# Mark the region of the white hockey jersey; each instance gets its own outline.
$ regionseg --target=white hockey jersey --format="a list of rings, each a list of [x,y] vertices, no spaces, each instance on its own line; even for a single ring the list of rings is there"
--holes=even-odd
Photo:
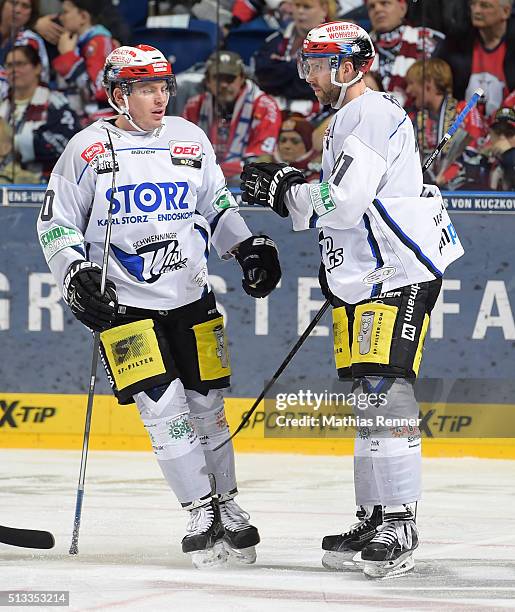
[[[211,242],[221,257],[229,257],[228,251],[252,234],[239,214],[236,202],[227,189],[211,145],[203,131],[195,125],[181,118],[165,116],[163,125],[157,132],[140,134],[119,129],[110,122],[101,120],[88,127],[72,138],[55,167],[49,182],[38,224],[38,235],[48,264],[61,290],[67,269],[74,260],[86,259],[101,265],[112,185],[112,157],[107,134],[109,129],[115,152],[115,188],[108,276],[116,285],[120,304],[158,310],[176,308],[199,299],[209,289],[207,258]]]
[[[421,166],[412,124],[407,115],[394,98],[387,94],[367,89],[364,94],[352,100],[336,113],[325,135],[322,166],[324,183],[295,185],[287,194],[286,203],[291,215],[294,230],[303,230],[312,227],[320,228],[321,253],[331,291],[347,303],[356,303],[402,286],[431,280],[441,276],[447,266],[464,252],[437,188],[431,189],[432,197],[421,197],[423,185]]]

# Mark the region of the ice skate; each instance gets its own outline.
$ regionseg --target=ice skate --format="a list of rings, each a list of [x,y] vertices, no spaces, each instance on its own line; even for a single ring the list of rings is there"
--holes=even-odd
[[[390,578],[399,576],[411,571],[414,567],[413,551],[418,547],[418,533],[412,512],[407,507],[404,512],[385,513],[383,524],[378,529],[378,534],[363,549],[361,555],[364,565],[364,574],[370,578]]]
[[[341,534],[324,536],[322,543],[322,547],[325,552],[322,561],[323,566],[328,569],[345,570],[359,570],[363,569],[363,563],[359,554],[363,547],[371,541],[377,533],[378,528],[382,522],[382,506],[378,505],[367,509],[361,506],[355,516],[360,520],[351,526],[347,532]]]
[[[253,564],[256,560],[256,553],[255,546],[260,542],[260,538],[257,528],[249,523],[249,514],[242,509],[234,500],[235,492],[231,492],[220,495],[220,509],[221,519],[225,533],[224,538],[224,544],[229,555],[236,561],[243,564]]]
[[[209,497],[194,501],[185,508],[190,511],[190,519],[187,526],[187,534],[182,541],[182,551],[191,555],[193,566],[199,569],[219,566],[225,564],[228,554],[223,545],[224,529],[221,521],[218,500],[214,497]]]

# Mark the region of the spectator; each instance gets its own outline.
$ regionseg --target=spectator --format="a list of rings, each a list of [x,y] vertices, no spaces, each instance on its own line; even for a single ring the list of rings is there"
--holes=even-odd
[[[97,0],[64,0],[60,20],[65,30],[58,42],[59,55],[55,58],[52,64],[59,76],[58,82],[59,88],[66,92],[72,107],[79,115],[91,121],[100,117],[112,114],[108,106],[106,93],[102,83],[103,68],[107,55],[114,49],[111,33],[99,23],[102,17],[102,4]]]
[[[503,102],[502,107],[505,108],[515,108],[515,91],[514,89]]]
[[[44,42],[40,36],[30,29],[29,29],[38,17],[38,5],[37,0],[0,0],[0,64],[3,65],[7,55],[14,46],[25,46],[29,45],[35,49],[39,55],[42,69],[41,80],[45,82],[49,81],[49,62],[47,53]]]
[[[236,0],[232,3],[232,14],[230,23],[228,24],[230,28],[236,27],[244,23],[246,23],[262,15],[268,20],[273,27],[277,27],[280,23],[284,23],[290,20],[291,8],[291,4],[290,0]]]
[[[441,59],[431,58],[424,63],[421,59],[410,67],[406,75],[407,93],[413,100],[416,111],[411,114],[422,159],[423,161],[430,155],[449,128],[456,117],[467,104],[463,101],[457,101],[452,95],[452,74],[449,65]],[[451,142],[434,161],[425,178],[426,182],[435,182],[440,185],[450,183],[455,188],[464,182],[469,183],[463,172],[466,167],[462,162],[462,154],[467,148],[467,159],[476,154],[487,133],[487,125],[476,106],[468,115]]]
[[[371,37],[376,49],[376,55],[371,70],[379,72],[381,78],[384,91],[391,92],[403,107],[406,103],[406,83],[405,76],[408,69],[414,62],[425,57],[431,57],[439,45],[445,38],[441,32],[427,28],[407,26],[404,22],[407,11],[407,0],[368,0],[367,4],[368,12],[372,27]]]
[[[407,22],[411,25],[416,26],[429,27],[442,32],[447,36],[463,36],[469,33],[471,26],[470,19],[469,0],[411,0],[408,5]]]
[[[80,129],[78,118],[68,105],[67,101],[63,94],[49,90],[48,86],[40,83],[42,69],[38,53],[32,46],[16,47],[8,54],[5,65],[10,86],[9,97],[0,104],[0,117],[14,126],[14,137],[15,149],[24,168],[48,177],[55,163],[63,151],[70,138]]]
[[[34,25],[34,30],[48,43],[54,47],[58,44],[59,38],[63,34],[64,30],[62,26],[59,22],[58,13],[48,13],[43,15],[38,18]]]
[[[343,17],[352,11],[358,9],[364,5],[364,0],[337,0],[337,13],[339,17]]]
[[[188,120],[198,125],[205,131],[214,147],[218,161],[227,179],[239,184],[239,176],[244,162],[266,154],[271,155],[275,146],[281,122],[280,112],[274,100],[259,89],[257,85],[245,77],[243,61],[237,53],[226,51],[212,53],[206,64],[205,85],[207,91],[189,99],[182,115]]]
[[[12,132],[8,124],[4,119],[0,118],[0,183],[37,184],[42,182],[41,175],[22,168],[16,160],[16,157],[12,150]]]
[[[6,98],[8,94],[8,89],[9,87],[7,78],[7,74],[4,67],[0,64],[0,100],[2,100]]]
[[[321,162],[321,154],[313,149],[313,126],[301,116],[292,116],[285,119],[281,125],[277,147],[274,152],[273,161],[279,163],[286,163],[302,171],[305,177],[308,182],[319,182],[320,178]]]
[[[515,89],[515,19],[509,19],[514,0],[470,0],[470,11],[473,29],[469,36],[447,39],[437,54],[449,63],[455,77],[454,96],[460,99],[468,99],[479,86],[485,91],[487,116],[492,116],[501,105],[508,92]]]
[[[513,106],[500,108],[495,115],[494,121],[490,128],[490,139],[489,152],[494,158],[494,165],[490,180],[490,188],[497,190],[515,190],[515,111]]]
[[[363,75],[363,80],[368,88],[374,91],[384,91],[382,88],[382,81],[379,73],[370,71]]]
[[[307,83],[299,78],[297,69],[296,60],[297,51],[301,48],[303,41],[309,30],[323,22],[334,21],[336,12],[335,0],[294,0],[292,4],[293,16],[293,22],[288,25],[284,31],[272,34],[254,56],[255,64],[255,73],[259,86],[267,93],[274,96],[281,110],[298,113],[311,118],[320,108],[312,89]]]

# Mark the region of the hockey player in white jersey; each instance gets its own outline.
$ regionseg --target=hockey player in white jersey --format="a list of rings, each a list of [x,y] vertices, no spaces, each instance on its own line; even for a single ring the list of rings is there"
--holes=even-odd
[[[360,26],[345,22],[331,22],[312,29],[305,39],[298,63],[300,76],[308,81],[321,104],[331,104],[337,111],[324,137],[322,183],[307,184],[301,172],[284,164],[251,163],[242,171],[242,200],[272,208],[282,217],[291,216],[294,230],[318,228],[322,258],[320,285],[333,307],[334,349],[339,378],[352,380],[355,393],[366,393],[370,400],[361,417],[374,416],[375,427],[358,430],[355,441],[354,476],[358,523],[342,534],[326,536],[322,542],[324,566],[339,569],[362,567],[369,578],[401,575],[414,567],[413,554],[419,543],[414,511],[421,494],[421,453],[419,428],[403,430],[382,426],[379,416],[417,419],[419,412],[412,383],[418,372],[430,314],[438,296],[445,267],[464,253],[437,189],[424,189],[430,197],[423,197],[422,173],[411,121],[393,97],[367,89],[362,79],[376,55],[368,34]],[[380,409],[371,396],[384,394]]]
[[[222,315],[218,311],[208,278],[207,260],[211,244],[223,259],[236,258],[243,270],[243,289],[253,297],[265,297],[276,287],[281,274],[276,246],[268,236],[252,236],[226,184],[208,139],[199,127],[181,118],[163,116],[170,96],[176,88],[170,64],[157,49],[144,45],[117,48],[106,58],[104,83],[110,102],[120,115],[112,120],[99,120],[72,138],[52,172],[38,224],[38,233],[46,260],[73,314],[90,329],[101,332],[101,353],[114,393],[122,405],[135,401],[165,478],[190,517],[182,547],[196,566],[220,564],[231,554],[244,563],[254,563],[259,534],[234,499],[237,492],[232,444],[213,450],[230,435],[225,417],[222,389],[228,387],[231,371]],[[112,233],[105,294],[100,293],[101,268],[108,210],[112,201]]]

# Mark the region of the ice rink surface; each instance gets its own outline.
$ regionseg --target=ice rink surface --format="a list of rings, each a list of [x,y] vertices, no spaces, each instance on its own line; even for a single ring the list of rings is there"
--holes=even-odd
[[[328,572],[320,565],[322,536],[343,531],[354,520],[352,458],[270,454],[241,454],[237,456],[240,494],[238,501],[250,514],[261,535],[257,565],[245,567],[230,565],[214,570],[196,571],[179,548],[187,519],[170,492],[151,453],[90,452],[78,557],[68,556],[81,452],[0,450],[1,505],[0,525],[51,530],[57,539],[54,550],[38,552],[0,545],[0,590],[70,590],[70,610],[117,610],[199,612],[289,611],[294,612],[350,610],[378,612],[383,609],[461,611],[515,609],[515,462],[480,459],[424,459],[424,501],[419,505],[418,522],[422,542],[416,554],[415,572],[400,578],[377,582],[366,579],[359,573]]]

